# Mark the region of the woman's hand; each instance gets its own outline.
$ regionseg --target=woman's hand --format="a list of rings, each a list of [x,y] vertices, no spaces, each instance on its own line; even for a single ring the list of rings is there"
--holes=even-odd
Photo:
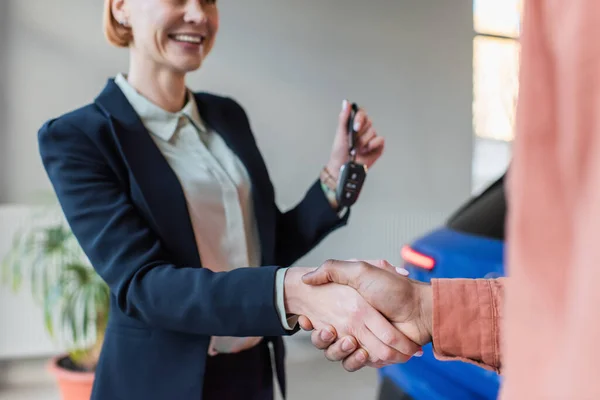
[[[357,345],[366,350],[363,355],[369,358],[363,361],[379,365],[405,362],[421,348],[401,333],[383,316],[375,309],[352,288],[343,285],[329,284],[314,286],[307,285],[302,282],[302,276],[314,269],[294,267],[287,270],[285,278],[285,306],[287,313],[305,316],[310,320],[312,327],[319,331],[330,330],[333,336],[355,338]]]
[[[354,124],[354,128],[357,132],[356,161],[370,168],[379,158],[382,154],[384,149],[384,137],[378,136],[371,120],[364,109],[360,108],[355,117]],[[337,129],[329,161],[327,164],[327,168],[330,174],[337,180],[341,166],[345,164],[349,159],[348,151],[349,143],[349,138],[347,128],[348,121],[351,112],[351,108],[347,100],[344,100],[342,108],[339,116]]]

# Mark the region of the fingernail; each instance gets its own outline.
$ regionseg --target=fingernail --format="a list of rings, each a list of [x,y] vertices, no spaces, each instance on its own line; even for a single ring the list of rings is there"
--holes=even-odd
[[[359,350],[356,356],[358,361],[361,362],[361,363],[366,361],[367,357],[364,350]]]
[[[348,101],[345,99],[344,98],[342,106],[342,110],[345,111],[347,109],[348,105]]]
[[[342,349],[344,352],[348,352],[353,350],[355,346],[351,339],[345,339],[342,344]]]
[[[325,341],[330,341],[332,340],[334,336],[332,332],[328,330],[322,330],[320,334],[321,339]]]
[[[421,357],[423,355],[423,351],[421,350],[419,351],[418,351],[413,355],[416,357]]]
[[[360,122],[359,121],[355,121],[353,127],[353,128],[355,131],[359,131],[361,126]]]
[[[405,269],[401,267],[396,267],[395,269],[397,273],[404,276],[408,276],[409,274],[408,270]]]
[[[315,271],[311,271],[305,274],[301,277],[301,278],[304,283],[308,282],[306,281],[312,278],[311,277],[315,274]]]

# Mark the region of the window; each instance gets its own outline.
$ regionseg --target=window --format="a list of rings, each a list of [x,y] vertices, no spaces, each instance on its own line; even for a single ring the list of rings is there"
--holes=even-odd
[[[518,86],[519,53],[520,49],[518,39],[521,27],[521,19],[523,0],[474,0],[473,8],[475,36],[473,42],[473,124],[475,135],[481,138],[510,142],[514,135],[513,129]]]
[[[473,41],[473,118],[474,144],[472,179],[472,193],[477,194],[506,171],[511,157],[511,145],[514,135],[514,126],[518,88],[520,45],[518,40],[520,35],[523,0],[474,0],[473,5],[474,36]]]

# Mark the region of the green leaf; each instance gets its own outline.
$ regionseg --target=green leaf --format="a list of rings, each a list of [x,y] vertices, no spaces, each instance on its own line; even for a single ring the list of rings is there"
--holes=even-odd
[[[93,305],[90,301],[93,299],[92,286],[88,286],[84,288],[83,301],[83,308],[82,329],[83,335],[86,339],[89,334],[89,330],[90,318],[89,314],[91,309]]]
[[[50,253],[59,252],[63,251],[65,247],[65,243],[69,236],[69,231],[65,227],[61,226],[55,226],[47,229],[45,233],[45,249],[46,253]]]
[[[4,257],[0,265],[1,271],[1,281],[3,285],[11,285],[12,272],[14,260],[14,250],[11,249]]]
[[[69,263],[65,268],[65,272],[72,274],[74,279],[76,280],[78,284],[82,285],[86,285],[92,279],[91,274],[94,270],[82,264],[78,263]]]
[[[40,296],[45,299],[46,298],[47,298],[50,291],[50,288],[54,286],[54,282],[50,279],[51,268],[40,268],[42,269],[38,272],[41,274],[41,292]]]
[[[47,331],[51,337],[54,337],[54,328],[52,310],[52,302],[48,301],[44,303],[44,316],[45,326]]]
[[[96,311],[103,314],[107,315],[109,310],[110,304],[110,290],[107,284],[98,276],[96,279],[95,302]]]
[[[45,318],[46,328],[51,337],[55,337],[54,324],[54,313],[61,310],[63,298],[63,293],[61,285],[55,285],[50,291],[48,296],[44,299],[44,314]]]
[[[22,272],[20,267],[20,263],[16,260],[13,265],[12,276],[12,290],[15,292],[19,290],[21,286],[22,282]]]
[[[44,255],[39,251],[31,261],[31,265],[32,265],[30,274],[31,276],[31,286],[32,296],[36,302],[40,303],[44,301],[48,294],[48,288],[46,287],[48,284],[47,280],[40,280],[40,274],[44,275],[47,273],[50,266],[46,264]]]
[[[75,316],[74,305],[76,304],[74,300],[74,293],[70,290],[63,298],[63,306],[61,311],[62,315],[62,321],[63,329],[70,332],[70,339],[75,342],[77,339],[77,331],[75,321]]]
[[[3,285],[7,284],[10,278],[11,264],[13,251],[11,250],[4,256],[0,264],[0,281]]]
[[[41,297],[39,294],[39,276],[38,276],[36,268],[31,268],[30,272],[30,276],[31,290],[32,296],[36,302],[38,302],[42,301]]]

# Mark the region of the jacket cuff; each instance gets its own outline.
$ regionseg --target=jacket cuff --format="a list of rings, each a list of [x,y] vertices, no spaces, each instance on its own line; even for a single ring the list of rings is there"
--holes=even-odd
[[[475,364],[485,368],[498,371],[500,367],[500,327],[501,308],[499,303],[502,298],[502,284],[494,280],[475,279],[432,279],[433,301],[433,343],[434,355],[441,360],[459,360]]]
[[[308,191],[305,198],[310,199],[310,203],[316,205],[313,211],[318,211],[320,220],[327,226],[332,226],[332,231],[342,226],[346,225],[349,218],[350,210],[346,208],[337,209],[332,206],[320,179],[317,179],[311,186]]]

